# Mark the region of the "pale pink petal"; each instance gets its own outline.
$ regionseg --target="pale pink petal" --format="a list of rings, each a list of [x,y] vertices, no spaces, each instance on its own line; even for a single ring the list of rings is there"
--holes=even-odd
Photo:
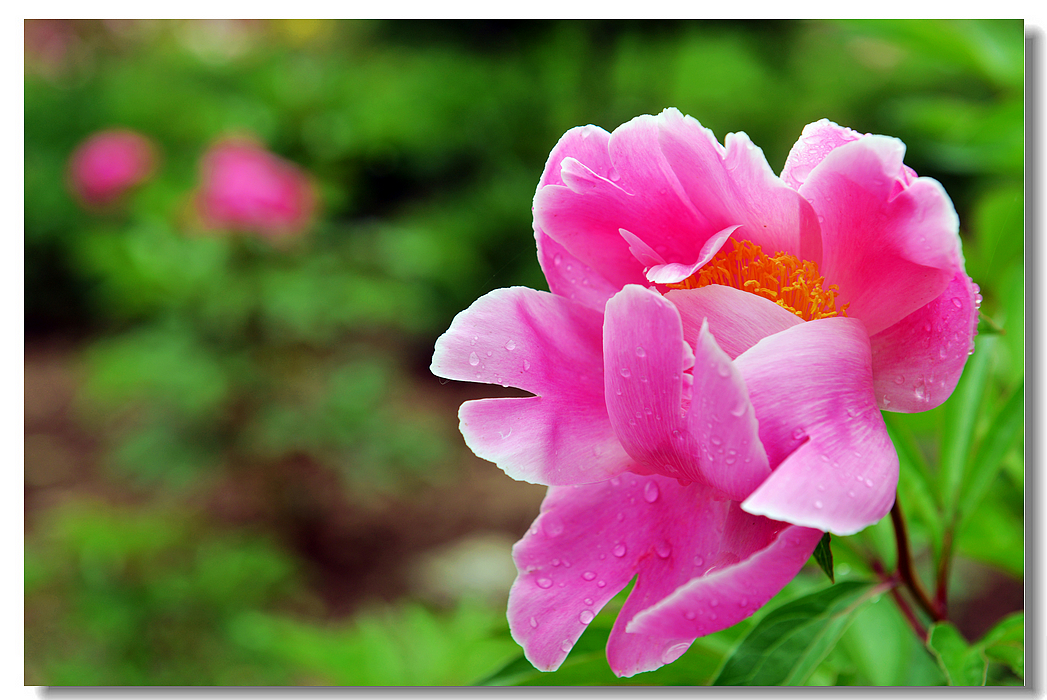
[[[610,421],[627,454],[653,472],[690,481],[707,481],[728,498],[742,501],[769,473],[767,458],[758,437],[757,425],[743,379],[705,326],[701,327],[693,357],[685,358],[693,367],[690,406],[685,416],[683,409],[683,377],[685,359],[679,351],[685,340],[679,314],[673,305],[657,293],[638,286],[628,286],[607,303],[604,327],[605,394]]]
[[[676,284],[690,277],[713,258],[720,250],[730,236],[739,226],[735,225],[724,229],[710,237],[702,247],[697,261],[689,265],[681,263],[664,263],[652,265],[646,274],[648,280],[658,284]]]
[[[730,550],[738,552],[737,558],[724,556],[725,565],[692,580],[655,604],[641,611],[629,621],[625,629],[636,636],[680,638],[696,638],[721,630],[746,618],[766,603],[794,578],[809,558],[824,533],[818,530],[787,525],[741,511],[733,502],[724,534],[735,536],[739,544]],[[624,608],[618,620],[626,619]]]
[[[840,287],[836,305],[849,304],[846,315],[863,320],[872,336],[939,297],[951,280],[955,271],[962,268],[957,216],[944,189],[934,180],[919,177],[904,187],[907,176],[902,163],[905,147],[899,140],[880,136],[868,136],[833,149],[809,174],[798,191],[812,203],[822,222],[823,254],[820,270],[827,282]]]
[[[604,375],[606,404],[610,422],[624,449],[634,460],[663,475],[694,481],[703,479],[697,461],[698,446],[687,430],[682,404],[683,392],[683,333],[679,315],[674,306],[657,293],[636,285],[629,285],[607,302],[604,326]]]
[[[977,287],[962,270],[957,272],[946,290],[937,298],[900,321],[871,337],[873,382],[876,399],[881,409],[902,412],[917,412],[935,408],[950,396],[958,381],[969,354],[974,349],[973,338],[976,332],[980,299]]]
[[[722,349],[732,360],[763,338],[803,322],[799,317],[771,301],[748,292],[721,285],[709,285],[701,288],[686,290],[671,290],[664,296],[679,309],[683,326],[685,339],[692,343],[696,340],[703,322],[707,321],[711,332]]]
[[[452,379],[514,386],[535,393],[537,397],[490,399],[466,402],[459,411],[460,427],[467,445],[479,456],[494,462],[513,478],[544,484],[584,483],[607,478],[627,468],[629,460],[611,428],[603,398],[601,313],[551,294],[519,287],[492,291],[456,316],[447,332],[437,340],[431,369],[436,375]]]
[[[608,659],[616,675],[630,675],[657,667],[678,657],[696,635],[679,637],[624,632],[632,616],[653,605],[707,571],[736,565],[774,544],[780,533],[796,529],[738,512],[737,504],[715,497],[710,488],[696,484],[682,486],[675,479],[627,473],[606,482],[582,486],[550,488],[538,520],[512,552],[520,573],[510,592],[508,615],[512,636],[522,646],[529,661],[541,670],[556,670],[594,615],[636,575],[637,583],[618,618],[608,643]],[[724,597],[721,629],[737,621],[726,611],[729,599],[732,606],[749,615],[771,596],[761,599],[755,592],[743,607],[740,596],[751,595],[740,589],[733,598]],[[772,562],[772,578],[777,582],[783,567]]]
[[[620,290],[600,274],[571,255],[562,246],[536,228],[535,233],[539,263],[549,284],[550,292],[602,312],[606,301]]]
[[[685,117],[675,110],[666,110],[660,116],[659,143],[666,160],[677,176],[691,203],[717,232],[731,225],[742,224],[734,239],[753,241],[769,255],[782,251],[818,263],[821,259],[821,237],[817,216],[807,201],[779,180],[768,165],[761,149],[755,146],[744,133],[728,134],[725,140],[726,148],[719,146],[711,132],[691,117]],[[697,257],[666,258],[672,261],[689,262]]]
[[[724,351],[720,349],[709,330],[707,323],[702,325],[697,342],[693,371],[693,396],[687,416],[687,430],[696,441],[701,452],[700,466],[702,474],[709,483],[732,500],[742,501],[770,475],[767,456],[758,436],[758,425],[745,383],[739,370]]]
[[[811,171],[816,166],[835,148],[862,138],[863,134],[848,128],[840,126],[826,119],[805,125],[800,137],[791,149],[781,175],[781,180],[794,189],[799,189]]]
[[[850,535],[879,520],[892,507],[898,476],[898,459],[873,396],[870,345],[863,324],[856,319],[837,317],[804,323],[763,339],[734,360],[743,375],[759,424],[759,434],[774,471],[741,505],[746,512],[842,535]]]
[[[629,251],[634,257],[638,261],[645,266],[656,266],[665,265],[665,260],[658,253],[636,236],[630,232],[624,229],[619,229],[620,234],[629,247]]]

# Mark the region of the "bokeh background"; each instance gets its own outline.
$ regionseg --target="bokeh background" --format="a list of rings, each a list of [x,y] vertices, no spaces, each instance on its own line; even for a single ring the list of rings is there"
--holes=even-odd
[[[948,405],[924,415],[888,417],[903,450],[903,488],[912,460],[936,467],[965,425],[966,447],[992,449],[993,472],[956,537],[952,616],[971,640],[1023,604],[1022,437],[984,447],[991,421],[1021,390],[1024,372],[1023,179],[1023,25],[1021,21],[701,22],[59,21],[25,21],[25,683],[30,684],[471,684],[520,659],[503,614],[514,571],[508,550],[537,514],[544,489],[514,481],[467,451],[457,431],[457,407],[465,399],[512,393],[511,389],[442,382],[427,371],[434,342],[456,313],[490,289],[514,285],[546,289],[534,252],[529,206],[546,157],[563,131],[590,122],[610,130],[635,116],[676,106],[716,132],[746,131],[778,172],[804,124],[824,117],[861,131],[899,136],[908,146],[906,164],[943,182],[959,213],[968,271],[983,290],[979,376],[973,415],[953,416]],[[858,618],[814,679],[823,683],[942,682],[886,598]],[[137,184],[91,200],[69,162],[77,148],[97,131],[131,129],[147,143]],[[259,194],[232,189],[214,196],[253,198],[237,216],[208,216],[203,203],[216,179],[207,159],[231,142],[255,153]],[[706,683],[736,634],[729,630],[660,672],[635,677],[633,683]],[[892,562],[890,524],[835,542],[839,576],[862,576],[870,553]],[[511,682],[611,683],[600,649],[582,640],[563,672],[543,676],[522,670]],[[919,566],[928,568],[935,549],[934,504],[918,503],[910,510]],[[825,581],[814,566],[781,594],[785,598]],[[283,186],[266,180],[267,169],[283,173]]]

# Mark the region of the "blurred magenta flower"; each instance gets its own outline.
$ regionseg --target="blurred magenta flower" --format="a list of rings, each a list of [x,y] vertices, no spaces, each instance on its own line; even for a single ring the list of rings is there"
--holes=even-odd
[[[303,232],[311,222],[316,208],[316,196],[308,176],[295,165],[269,152],[254,142],[243,138],[226,138],[214,145],[203,157],[201,164],[202,182],[196,197],[197,210],[206,228],[258,233],[267,236],[293,235]]]
[[[114,203],[132,188],[148,179],[154,171],[156,163],[156,151],[151,141],[141,134],[125,129],[112,129],[95,133],[79,145],[70,158],[69,169],[69,180],[71,189],[81,203],[90,208],[104,207]]]
[[[606,648],[612,671],[626,676],[656,668],[679,657],[696,638],[727,627],[752,614],[796,575],[826,531],[847,536],[881,519],[893,505],[899,464],[879,409],[920,412],[938,405],[951,394],[972,347],[980,296],[964,270],[956,214],[942,186],[903,165],[904,145],[896,139],[853,132],[825,120],[806,126],[779,179],[745,134],[729,134],[723,147],[696,120],[668,109],[658,116],[640,116],[610,133],[591,125],[570,130],[553,149],[534,198],[534,226],[540,263],[553,293],[513,287],[488,293],[459,315],[437,343],[431,370],[446,378],[516,386],[536,396],[470,401],[460,409],[461,431],[471,449],[515,478],[550,486],[541,514],[513,552],[520,573],[510,593],[508,616],[512,633],[536,668],[556,670],[595,613],[635,577],[636,584],[617,618]]]

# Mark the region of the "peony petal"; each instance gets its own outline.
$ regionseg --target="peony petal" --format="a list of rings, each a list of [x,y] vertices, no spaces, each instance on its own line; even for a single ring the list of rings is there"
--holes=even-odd
[[[489,399],[466,402],[459,411],[460,427],[467,445],[480,457],[492,461],[514,478],[544,484],[582,483],[605,479],[626,469],[629,459],[611,429],[603,399],[601,313],[551,294],[518,287],[493,291],[456,316],[447,332],[437,340],[431,369],[435,375],[457,380],[512,385],[534,393],[537,397]]]
[[[869,136],[833,149],[810,173],[798,191],[812,203],[822,221],[823,255],[820,271],[828,284],[838,285],[840,294],[835,304],[850,304],[846,315],[864,320],[870,336],[882,331],[940,296],[962,263],[958,233],[958,219],[949,198],[939,183],[928,178],[918,178],[905,186],[908,176],[902,163],[905,147],[899,140],[880,136]]]
[[[902,412],[917,412],[935,408],[950,396],[958,381],[970,352],[974,350],[973,337],[976,333],[980,297],[977,287],[963,271],[957,271],[946,290],[937,298],[900,321],[871,337],[873,380],[875,396],[881,409]]]
[[[678,177],[689,200],[715,231],[731,225],[742,224],[734,238],[752,241],[770,255],[782,251],[819,263],[821,259],[821,237],[817,216],[808,202],[778,179],[768,165],[761,149],[755,146],[744,133],[728,134],[725,140],[726,147],[721,147],[711,132],[691,117],[685,117],[674,109],[662,112],[659,142],[666,161]],[[696,257],[673,261],[692,260]]]
[[[679,315],[674,306],[657,293],[636,285],[629,285],[607,302],[604,326],[604,374],[606,405],[611,424],[623,448],[634,460],[663,475],[693,481],[702,479],[695,456],[698,452],[698,446],[688,432],[682,406],[683,390],[683,333]]]
[[[608,281],[603,276],[568,253],[563,247],[537,228],[535,232],[539,262],[552,293],[601,312],[607,300],[620,290]]]
[[[612,179],[616,176],[609,157],[608,146],[611,136],[606,130],[594,125],[588,125],[571,129],[562,136],[550,154],[539,182],[538,189],[550,185],[565,185],[560,175],[562,162],[565,158],[572,157],[584,163],[591,169],[603,177]]]
[[[794,189],[798,190],[812,170],[834,149],[845,144],[862,138],[863,134],[848,128],[839,126],[825,118],[805,126],[800,137],[790,151],[781,175],[781,180]]]
[[[555,240],[574,256],[600,273],[619,288],[631,283],[644,284],[643,265],[634,258],[618,230],[623,228],[633,233],[667,261],[692,263],[699,258],[702,247],[709,237],[736,221],[713,227],[692,205],[659,149],[658,134],[663,118],[646,115],[634,119],[615,130],[608,140],[606,156],[594,157],[589,150],[569,151],[558,146],[550,160],[559,159],[561,185],[551,184],[539,187],[534,200],[534,225]],[[543,181],[554,182],[548,166]],[[606,166],[608,157],[611,164],[610,171]]]
[[[759,423],[759,434],[774,471],[741,505],[747,512],[841,535],[850,535],[879,520],[892,507],[898,476],[898,458],[873,398],[870,346],[863,324],[857,319],[836,317],[804,323],[763,339],[734,360],[743,376]]]
[[[652,635],[625,631],[630,619],[708,571],[735,565],[775,544],[779,531],[792,532],[794,528],[739,512],[737,504],[717,498],[709,487],[697,484],[682,486],[676,479],[627,473],[606,482],[581,486],[550,488],[537,521],[512,551],[520,574],[509,593],[508,618],[513,638],[522,646],[529,661],[541,670],[554,670],[559,667],[582,632],[604,605],[636,575],[637,581],[618,618],[608,643],[608,657],[615,674],[628,676],[657,667],[678,657],[697,635]],[[746,616],[777,592],[777,588],[765,598],[753,593],[743,606],[740,598],[724,595],[722,624],[703,633],[721,629],[739,620],[726,610],[729,599]],[[770,561],[771,579],[760,589],[783,585],[784,566]]]
[[[794,578],[809,558],[823,535],[819,530],[788,525],[745,513],[733,502],[725,529],[725,537],[733,537],[737,543],[727,551],[738,552],[737,557],[723,557],[724,565],[691,580],[657,603],[645,608],[629,621],[625,629],[636,636],[648,635],[657,638],[694,638],[718,631],[745,619],[766,603]],[[619,620],[626,618],[624,606]]]
[[[758,434],[758,425],[745,383],[740,372],[725,352],[720,349],[709,330],[707,323],[703,323],[698,336],[693,372],[693,397],[687,416],[687,429],[701,449],[701,471],[707,482],[734,501],[742,501],[771,474],[767,456]]]
[[[686,340],[693,343],[698,336],[702,323],[706,321],[719,346],[732,360],[763,338],[803,322],[799,317],[771,301],[748,292],[721,285],[709,285],[701,288],[686,290],[671,290],[664,296],[679,309]]]

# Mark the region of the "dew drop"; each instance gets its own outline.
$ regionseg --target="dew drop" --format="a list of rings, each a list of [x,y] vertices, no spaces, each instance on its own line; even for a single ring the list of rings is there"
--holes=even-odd
[[[819,500],[814,501],[814,507],[817,509],[822,509],[823,507],[823,502]]]
[[[953,305],[957,308],[962,308],[963,305],[961,300],[957,297],[953,297],[952,300]]]
[[[703,565],[704,564],[704,560],[702,556],[695,556],[693,560],[694,565],[699,567]]]
[[[558,558],[554,558],[551,562],[552,567],[556,567],[560,566],[561,562]]]
[[[662,559],[666,559],[670,556],[671,552],[671,546],[666,542],[662,542],[656,545],[655,551],[658,557]]]
[[[657,501],[659,497],[659,490],[657,484],[653,481],[648,481],[644,488],[644,499],[649,503],[653,503]]]
[[[696,612],[688,610],[690,611],[686,611],[684,615],[685,619],[689,620],[693,620],[697,618]]]
[[[620,369],[620,373],[623,378],[629,378],[631,375],[631,370],[627,367],[623,367]]]
[[[592,622],[595,617],[594,613],[590,610],[587,609],[582,611],[579,615],[579,620],[581,624],[586,625]]]
[[[725,363],[718,363],[717,370],[718,374],[722,377],[728,377],[730,373],[729,366]]]
[[[566,639],[562,642],[560,647],[562,651],[566,653],[571,651],[573,645],[570,640]]]
[[[731,415],[735,417],[741,417],[745,412],[746,407],[744,402],[739,402],[736,407],[730,410]]]
[[[743,597],[739,600],[739,607],[745,607],[748,603],[747,598]]]
[[[553,584],[552,580],[548,578],[540,578],[536,580],[536,584],[539,588],[546,589],[550,588]]]
[[[720,604],[719,603],[718,599],[712,598],[714,599],[710,599],[709,603],[711,607],[716,607]]]
[[[854,498],[855,496],[855,492],[852,490],[851,489],[848,493],[848,495],[849,497]]]
[[[718,436],[714,435],[710,437],[710,442],[714,445],[718,445],[716,446],[722,445],[722,439]]]
[[[627,549],[624,543],[617,543],[612,550],[612,554],[616,557],[623,557],[626,553]]]
[[[805,431],[801,428],[797,428],[792,431],[792,435],[793,439],[797,440],[801,440],[806,435]]]
[[[587,571],[582,574],[582,578],[587,581],[593,581],[596,577],[596,573],[591,571]]]
[[[564,526],[561,520],[555,516],[546,516],[543,521],[543,528],[547,534],[553,537],[559,536],[564,531]]]
[[[641,358],[646,356],[646,352],[644,348],[640,346],[636,346],[635,353],[637,357],[641,357]]]
[[[867,478],[866,480],[865,478],[865,484],[867,487],[871,487],[873,486],[873,482],[872,480]]]
[[[584,604],[587,605],[591,605],[593,604],[593,600],[590,598],[585,598],[584,600]]]
[[[662,664],[668,664],[675,661],[687,651],[690,645],[687,642],[675,644],[664,651],[661,657]]]
[[[472,366],[476,366],[479,364],[480,360],[478,356],[475,352],[472,352],[469,357],[469,364]]]
[[[554,265],[558,266],[562,264],[562,258],[561,254],[556,254],[553,259]]]
[[[535,629],[538,625],[536,618],[532,616],[530,619],[530,626]]]
[[[904,383],[905,379],[903,375],[899,375],[895,377],[894,382],[895,384],[900,385]]]
[[[512,351],[516,348],[516,344],[513,340],[509,340],[505,345],[505,349],[508,351]]]
[[[472,340],[470,341],[470,345],[475,345],[478,339],[478,336],[474,336]]]
[[[598,580],[596,585],[598,586],[596,587],[602,588],[606,586],[606,582],[602,580]]]
[[[490,357],[493,355],[493,351],[488,350],[486,354],[489,358]]]

